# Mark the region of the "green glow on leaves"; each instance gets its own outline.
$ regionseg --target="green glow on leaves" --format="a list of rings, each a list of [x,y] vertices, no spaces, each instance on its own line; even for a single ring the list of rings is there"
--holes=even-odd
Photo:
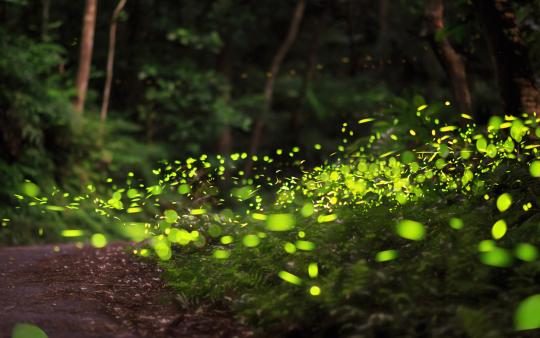
[[[397,258],[398,254],[396,250],[384,250],[386,251],[381,251],[376,254],[375,260],[378,262],[385,262],[393,260]]]
[[[493,238],[498,240],[499,239],[503,237],[506,234],[507,230],[507,225],[505,221],[501,219],[496,222],[495,223],[492,227],[491,231]]]
[[[401,156],[401,160],[404,164],[408,164],[416,160],[416,158],[413,152],[409,151],[404,151]]]
[[[521,243],[516,246],[516,247],[514,252],[516,257],[521,260],[528,262],[530,262],[534,261],[538,258],[539,252],[538,254],[538,249],[533,245],[526,243]]]
[[[164,212],[165,221],[171,224],[176,222],[178,218],[178,215],[176,211],[175,210],[171,210],[169,209]]]
[[[278,274],[279,277],[285,281],[291,283],[291,284],[300,285],[302,284],[302,279],[297,276],[293,274],[286,271],[280,271]]]
[[[292,214],[288,214],[282,213],[284,214],[272,214],[268,216],[266,223],[266,228],[271,231],[287,231],[293,229],[296,222],[295,218]]]
[[[479,152],[483,153],[487,151],[487,144],[488,146],[486,139],[483,138],[479,138],[476,143],[476,147]]]
[[[259,245],[260,241],[259,237],[256,235],[251,234],[249,235],[244,236],[242,241],[244,246],[249,247],[255,247]]]
[[[510,194],[506,193],[504,193],[497,198],[496,204],[499,211],[502,212],[506,211],[511,205],[512,203],[512,198]]]
[[[514,317],[514,326],[516,330],[528,330],[540,328],[540,294],[536,294],[525,299],[519,304],[515,312]]]
[[[413,240],[421,240],[424,238],[425,234],[424,226],[420,223],[415,221],[405,219],[399,222],[396,227],[396,231],[398,235],[406,239]]]
[[[211,237],[216,238],[220,236],[222,232],[222,227],[216,224],[211,224],[208,229],[208,232]]]
[[[107,239],[105,235],[99,233],[93,234],[91,238],[91,245],[97,248],[102,248],[106,246],[107,244]]]
[[[206,210],[201,208],[202,209],[194,209],[190,210],[190,214],[193,215],[202,215],[207,213],[207,211]]]

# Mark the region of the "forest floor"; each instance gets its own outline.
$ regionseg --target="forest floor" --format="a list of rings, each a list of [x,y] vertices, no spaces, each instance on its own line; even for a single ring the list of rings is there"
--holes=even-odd
[[[126,244],[117,243],[102,249],[88,247],[80,248],[67,244],[59,245],[59,251],[55,253],[53,245],[0,248],[0,338],[9,338],[15,323],[29,323],[39,326],[52,338],[85,338],[98,337],[102,338],[171,337],[245,337],[250,335],[250,331],[237,324],[229,313],[210,307],[201,307],[187,311],[181,309],[174,297],[174,293],[168,289],[160,276],[161,272],[151,261],[138,258],[128,253],[125,248]]]

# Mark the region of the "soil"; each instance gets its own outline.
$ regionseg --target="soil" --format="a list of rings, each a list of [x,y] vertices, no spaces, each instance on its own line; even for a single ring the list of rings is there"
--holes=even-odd
[[[175,294],[168,288],[160,277],[161,271],[151,261],[141,259],[129,253],[125,243],[118,243],[99,250],[88,246],[80,248],[69,244],[0,248],[0,338],[9,338],[16,323],[30,323],[38,326],[46,332],[49,338],[103,338],[116,337],[121,338],[158,337],[251,337],[252,332],[236,322],[230,314],[208,306],[184,311],[175,300]]]

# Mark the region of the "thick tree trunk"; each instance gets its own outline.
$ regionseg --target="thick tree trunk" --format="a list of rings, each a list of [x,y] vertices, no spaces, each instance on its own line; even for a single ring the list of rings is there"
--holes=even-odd
[[[126,4],[127,0],[120,0],[117,5],[114,11],[111,19],[109,37],[109,47],[107,59],[106,74],[106,79],[103,94],[103,98],[101,110],[100,117],[102,121],[106,120],[108,112],[109,103],[113,77],[114,59],[115,54],[116,40],[117,22],[120,14]]]
[[[443,0],[427,0],[425,10],[425,14],[429,41],[436,56],[450,81],[456,107],[460,113],[472,114],[472,102],[468,84],[465,65],[461,57],[452,46],[447,38],[437,36],[444,27],[444,7]]]
[[[296,7],[294,11],[287,36],[279,48],[273,59],[267,81],[264,90],[262,113],[256,121],[253,129],[249,157],[246,163],[245,169],[246,175],[249,175],[253,164],[252,157],[257,151],[261,142],[265,120],[267,115],[270,113],[273,101],[274,85],[283,61],[297,37],[303,17],[306,4],[306,0],[298,0]]]
[[[522,113],[540,112],[540,94],[535,85],[533,74],[528,57],[528,51],[516,23],[516,16],[512,8],[512,0],[475,0],[474,4],[483,24],[493,56],[501,99],[503,103],[504,113],[517,115]]]
[[[82,114],[84,108],[91,66],[96,18],[97,6],[97,0],[86,0],[86,3],[84,15],[83,27],[80,44],[79,67],[76,82],[77,96],[75,104],[75,108],[78,113]]]

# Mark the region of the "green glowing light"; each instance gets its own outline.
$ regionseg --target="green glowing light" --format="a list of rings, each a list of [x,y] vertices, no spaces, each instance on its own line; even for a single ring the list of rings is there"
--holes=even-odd
[[[30,197],[36,197],[40,192],[40,188],[35,184],[31,182],[27,181],[22,184],[21,189],[24,194]]]
[[[540,328],[540,294],[536,294],[527,298],[520,302],[515,312],[514,317],[514,326],[516,330],[527,330],[536,329]]]
[[[176,211],[174,210],[169,209],[164,212],[165,221],[171,224],[176,222],[178,218],[178,215]]]
[[[378,262],[385,262],[393,260],[397,258],[398,254],[396,250],[384,250],[386,251],[381,251],[376,254],[375,260]]]
[[[252,217],[254,220],[258,220],[265,221],[267,218],[267,216],[263,214],[258,213],[254,213],[253,212]]]
[[[510,253],[506,249],[494,247],[490,250],[486,252],[482,252],[480,255],[481,262],[487,265],[497,267],[508,267],[512,265],[512,257]]]
[[[303,217],[310,217],[314,212],[314,207],[312,203],[307,203],[305,204],[304,204],[300,211],[300,212]]]
[[[540,177],[540,161],[533,161],[530,166],[529,168],[530,174],[534,177]]]
[[[230,256],[230,251],[221,249],[216,249],[213,253],[214,258],[219,259],[228,259]]]
[[[396,227],[396,231],[398,235],[406,239],[418,241],[423,239],[425,235],[425,230],[423,224],[415,221],[405,219],[399,222]]]
[[[314,278],[318,277],[319,272],[318,265],[317,263],[310,263],[308,267],[308,274],[310,278]]]
[[[330,214],[326,215],[319,215],[317,219],[318,223],[322,223],[331,222],[337,219],[337,214]]]
[[[84,232],[81,230],[71,229],[73,230],[63,230],[61,233],[62,236],[65,237],[79,237],[84,235]]]
[[[266,222],[266,228],[271,231],[287,231],[293,229],[296,223],[295,217],[291,214],[287,214],[284,213],[280,214],[274,214],[268,215]]]
[[[517,258],[526,262],[530,262],[534,261],[538,258],[539,252],[538,254],[538,249],[533,245],[526,243],[521,243],[516,246],[514,253]]]
[[[510,207],[512,203],[512,199],[511,195],[507,193],[504,193],[498,197],[496,203],[497,207],[500,212],[502,212],[506,211]]]
[[[259,245],[260,241],[259,237],[257,235],[253,235],[251,234],[243,237],[243,245],[247,247],[255,247]]]
[[[287,253],[292,254],[294,254],[297,250],[296,246],[292,243],[288,242],[284,244],[284,249]]]
[[[47,210],[54,211],[64,211],[64,207],[60,206],[52,205],[48,205],[45,207]]]
[[[507,230],[507,225],[505,221],[501,219],[494,223],[494,225],[492,227],[491,232],[494,239],[501,239],[506,234]]]
[[[229,235],[221,237],[220,242],[225,245],[231,244],[233,241],[234,240],[232,236]]]
[[[312,286],[310,289],[310,294],[313,296],[319,296],[321,294],[321,290],[320,287],[316,286]]]
[[[99,233],[93,234],[91,238],[91,245],[97,248],[102,248],[106,246],[107,244],[107,239],[105,235]]]
[[[194,209],[190,210],[190,214],[193,215],[202,215],[207,213],[208,212],[204,209],[200,208],[201,209]]]
[[[303,240],[299,240],[295,242],[295,246],[300,250],[307,251],[311,251],[315,249],[315,243],[308,241]]]
[[[293,274],[286,271],[280,271],[278,274],[279,277],[285,281],[289,283],[297,285],[301,285],[302,283],[302,279],[297,276]]]
[[[462,229],[464,226],[464,225],[463,221],[459,218],[454,217],[449,220],[449,224],[453,229],[458,230]]]
[[[189,193],[190,191],[191,190],[189,185],[187,184],[182,184],[178,186],[178,193],[182,195],[185,195]]]

